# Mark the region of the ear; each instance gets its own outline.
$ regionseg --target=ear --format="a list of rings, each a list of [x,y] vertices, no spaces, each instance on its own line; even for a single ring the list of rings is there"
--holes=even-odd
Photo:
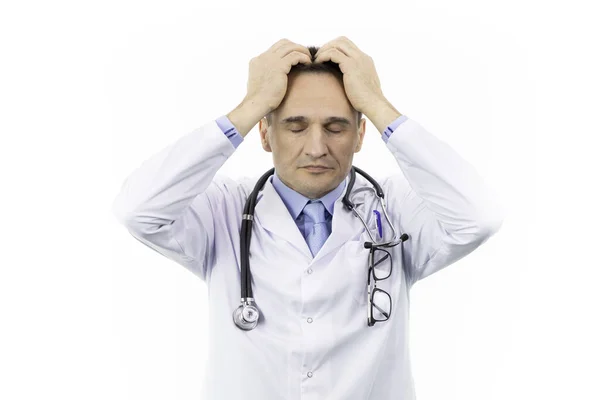
[[[272,150],[269,142],[268,127],[266,119],[266,116],[259,121],[259,131],[261,140],[261,144],[264,150],[268,152],[272,152]]]
[[[358,140],[357,145],[354,152],[356,153],[360,151],[361,150],[365,132],[366,126],[366,119],[362,118],[359,125],[359,129],[358,136],[359,136]]]

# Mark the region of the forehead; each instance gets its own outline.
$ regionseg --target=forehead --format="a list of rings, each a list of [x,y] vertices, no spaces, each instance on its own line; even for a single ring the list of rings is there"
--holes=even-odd
[[[281,123],[302,122],[306,123],[319,122],[324,124],[333,122],[344,123],[350,123],[355,116],[355,112],[348,100],[342,83],[333,74],[319,73],[302,73],[293,75],[289,80],[287,92],[282,102],[276,111],[276,122]]]

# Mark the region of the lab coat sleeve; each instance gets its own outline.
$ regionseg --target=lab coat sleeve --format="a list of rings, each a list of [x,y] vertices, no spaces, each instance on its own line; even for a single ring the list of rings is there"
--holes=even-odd
[[[409,239],[402,244],[405,271],[410,285],[440,270],[465,256],[481,245],[502,226],[504,212],[495,195],[471,165],[457,154],[449,145],[434,136],[415,121],[409,118],[399,125],[390,136],[385,146],[392,152],[402,172],[389,176],[382,181],[382,186],[389,209],[394,209],[394,215],[401,232],[409,234]]]
[[[215,235],[215,224],[218,224],[219,209],[225,207],[225,201],[233,201],[239,197],[239,190],[235,181],[216,173],[236,149],[214,120],[186,134],[145,161],[125,179],[117,196],[112,205],[113,214],[124,225],[134,238],[168,258],[177,262],[205,281],[214,261]]]

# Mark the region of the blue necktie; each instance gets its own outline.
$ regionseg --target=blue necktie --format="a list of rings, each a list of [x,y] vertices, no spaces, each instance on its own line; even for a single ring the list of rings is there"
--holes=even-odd
[[[306,239],[313,256],[314,257],[326,241],[330,233],[328,225],[326,221],[326,209],[321,201],[314,202],[311,200],[304,207],[303,212],[305,216],[313,225],[309,225],[309,231]]]

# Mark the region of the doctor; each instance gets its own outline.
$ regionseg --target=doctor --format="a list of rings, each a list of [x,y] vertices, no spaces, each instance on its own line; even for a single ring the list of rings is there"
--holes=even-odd
[[[147,160],[126,179],[112,207],[116,216],[137,240],[193,272],[208,285],[209,322],[209,359],[204,380],[204,399],[352,399],[415,399],[408,344],[409,292],[414,283],[466,256],[487,240],[502,224],[502,211],[475,170],[452,149],[413,120],[399,112],[384,98],[373,60],[346,37],[340,37],[319,48],[307,48],[284,38],[250,61],[247,95],[235,110],[192,131]],[[234,180],[217,173],[258,121],[262,148],[273,155],[274,174],[265,174],[263,186],[257,177]],[[372,121],[400,168],[382,179],[373,178],[383,191],[380,199],[372,182],[352,168],[353,154],[361,149],[366,123],[362,113]],[[244,256],[249,264],[248,281],[252,295],[241,296]],[[246,207],[256,186],[255,209]]]

